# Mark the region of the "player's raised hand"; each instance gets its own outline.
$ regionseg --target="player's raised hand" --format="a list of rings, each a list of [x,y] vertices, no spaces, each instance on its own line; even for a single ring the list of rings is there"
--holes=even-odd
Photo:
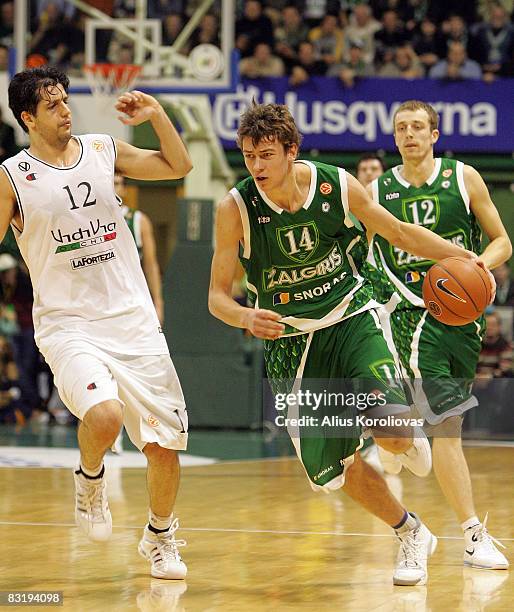
[[[157,112],[162,108],[160,104],[156,99],[149,95],[137,90],[134,90],[120,95],[115,106],[116,110],[124,114],[118,117],[121,122],[126,125],[136,126],[148,120]]]
[[[248,315],[246,322],[246,328],[255,336],[262,339],[267,339],[274,340],[280,337],[284,332],[285,328],[284,324],[280,323],[281,315],[272,311],[263,309],[250,309]]]

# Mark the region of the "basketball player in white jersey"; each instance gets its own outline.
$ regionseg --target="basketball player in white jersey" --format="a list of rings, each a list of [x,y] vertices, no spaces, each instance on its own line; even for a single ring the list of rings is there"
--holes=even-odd
[[[184,542],[174,539],[179,521],[172,514],[179,481],[178,451],[187,448],[187,415],[180,385],[144,278],[134,240],[123,217],[112,183],[115,171],[131,178],[153,180],[182,178],[193,167],[178,133],[155,98],[134,90],[119,97],[116,107],[124,124],[134,126],[149,120],[159,139],[160,151],[142,150],[104,134],[72,135],[72,119],[68,101],[69,78],[54,67],[42,67],[16,73],[9,86],[9,105],[18,123],[29,134],[30,146],[0,165],[0,239],[11,224],[34,287],[33,313],[36,343],[52,369],[61,399],[81,421],[78,431],[80,462],[75,471],[76,500],[75,519],[80,528],[94,541],[108,540],[113,526],[106,494],[103,457],[124,424],[133,444],[143,452],[148,460],[149,521],[139,545],[140,554],[151,561],[151,576],[172,579],[184,579],[187,569],[176,548]]]

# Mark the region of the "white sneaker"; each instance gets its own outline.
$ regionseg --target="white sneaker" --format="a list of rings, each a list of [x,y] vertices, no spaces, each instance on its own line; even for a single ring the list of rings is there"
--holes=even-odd
[[[505,556],[501,553],[495,545],[505,548],[503,544],[491,536],[486,529],[488,514],[486,514],[484,522],[476,526],[468,528],[464,533],[465,545],[464,560],[464,564],[475,568],[504,570],[509,568],[509,563]]]
[[[93,541],[105,541],[111,536],[112,530],[112,518],[107,501],[105,475],[100,479],[88,479],[80,472],[80,468],[74,469],[75,493],[75,521],[78,527]]]
[[[425,434],[421,428],[415,426],[414,431],[413,444],[406,452],[396,455],[379,447],[378,452],[381,461],[386,473],[397,475],[401,471],[402,467],[406,467],[410,472],[419,477],[427,477],[432,468],[432,457],[430,444]]]
[[[178,519],[174,518],[169,530],[160,534],[156,534],[149,530],[148,525],[145,528],[143,537],[140,542],[138,548],[139,554],[151,562],[151,574],[153,578],[174,579],[185,579],[187,572],[187,567],[182,560],[178,551],[178,547],[183,546],[187,543],[183,540],[175,540],[175,533],[179,526]]]
[[[419,519],[415,514],[414,516],[418,522],[417,526],[412,530],[402,533],[395,532],[400,542],[400,547],[397,559],[397,563],[393,577],[393,584],[403,586],[421,586],[426,584],[427,580],[427,559],[435,552],[437,545],[437,539]]]

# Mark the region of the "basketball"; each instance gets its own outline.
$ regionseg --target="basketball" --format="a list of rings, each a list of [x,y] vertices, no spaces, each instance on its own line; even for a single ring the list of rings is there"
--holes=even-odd
[[[460,257],[449,257],[435,264],[429,269],[424,279],[422,292],[426,308],[433,317],[446,325],[457,326],[465,325],[477,319],[484,311],[490,302],[491,296],[491,289],[490,282],[487,272],[471,260]]]

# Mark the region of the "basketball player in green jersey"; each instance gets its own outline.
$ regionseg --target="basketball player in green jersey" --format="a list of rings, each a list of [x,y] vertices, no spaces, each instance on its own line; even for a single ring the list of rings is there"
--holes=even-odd
[[[471,258],[475,257],[423,228],[401,222],[371,200],[357,180],[340,168],[323,164],[296,160],[301,138],[286,105],[253,105],[242,117],[238,132],[238,140],[251,176],[239,183],[219,204],[216,223],[216,245],[213,259],[209,303],[211,313],[229,325],[250,330],[253,335],[265,339],[265,358],[267,373],[272,385],[294,380],[293,391],[301,379],[373,379],[388,401],[386,414],[406,414],[406,401],[401,390],[394,386],[394,362],[385,342],[375,311],[371,285],[360,273],[368,251],[366,235],[361,223],[407,251],[415,251],[422,257],[434,256],[439,259],[464,253]],[[313,488],[326,491],[343,488],[354,500],[395,529],[400,541],[400,550],[393,580],[397,585],[417,585],[426,583],[427,557],[435,550],[436,540],[416,516],[408,513],[392,495],[382,477],[362,461],[357,451],[361,444],[360,430],[349,436],[331,437],[328,429],[319,428],[316,435],[292,432],[292,440]],[[253,293],[255,308],[243,307],[232,298],[232,284],[239,257],[247,273],[249,290]],[[378,440],[385,447],[404,456],[406,449],[423,448],[419,438],[415,447],[411,428],[405,438]]]
[[[478,403],[471,390],[481,345],[481,322],[458,327],[446,326],[430,316],[424,306],[422,295],[423,276],[433,263],[432,259],[412,255],[409,249],[398,248],[383,236],[375,235],[372,251],[376,266],[386,274],[382,287],[382,301],[388,300],[394,292],[393,299],[400,300],[390,318],[393,338],[401,365],[409,381],[415,410],[432,427],[434,471],[444,495],[460,521],[465,537],[464,564],[487,569],[507,569],[508,560],[495,546],[485,527],[478,519],[473,501],[471,479],[461,443],[461,425],[464,413]],[[512,249],[508,236],[481,176],[473,168],[453,159],[434,158],[433,147],[438,139],[438,115],[430,105],[414,100],[402,103],[394,115],[394,137],[404,165],[392,168],[371,183],[368,189],[372,197],[399,220],[432,230],[451,243],[475,252],[487,271],[509,259]],[[386,472],[399,473],[401,466],[394,456],[379,448]],[[491,241],[481,253],[481,227]]]

